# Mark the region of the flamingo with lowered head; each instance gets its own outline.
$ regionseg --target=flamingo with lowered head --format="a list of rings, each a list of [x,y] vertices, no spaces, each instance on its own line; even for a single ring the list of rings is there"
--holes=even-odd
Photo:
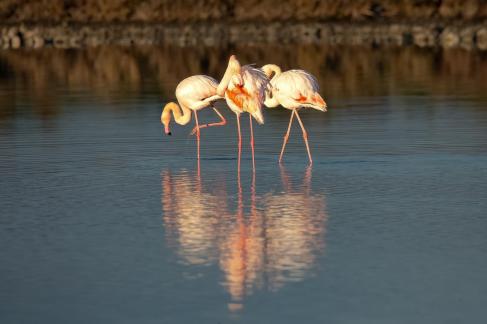
[[[261,68],[270,80],[270,88],[266,95],[265,105],[270,108],[276,107],[280,104],[285,108],[292,110],[290,119],[287,131],[285,135],[279,158],[280,163],[288,140],[294,115],[295,115],[301,127],[310,163],[312,165],[312,158],[308,142],[308,135],[299,115],[298,110],[303,107],[316,109],[323,112],[327,111],[327,106],[325,102],[318,92],[320,88],[315,77],[309,73],[303,70],[289,70],[282,73],[279,66],[272,64],[267,64]]]
[[[240,170],[241,140],[240,115],[243,111],[249,113],[249,120],[250,124],[252,157],[253,167],[255,171],[254,143],[252,117],[260,124],[264,123],[262,108],[265,99],[265,95],[269,82],[262,70],[253,67],[249,65],[242,66],[233,54],[230,58],[226,71],[217,89],[217,95],[224,96],[229,107],[235,113],[237,118],[238,138],[238,147],[239,153],[238,166]]]
[[[161,122],[164,126],[166,135],[171,135],[170,128],[171,117],[173,116],[176,123],[182,125],[186,125],[191,119],[191,110],[194,114],[196,125],[191,134],[196,133],[197,139],[198,161],[200,156],[200,129],[213,126],[221,126],[226,124],[226,120],[220,112],[213,106],[213,102],[223,97],[217,94],[218,81],[213,78],[205,75],[195,75],[187,78],[181,81],[176,88],[175,94],[179,105],[173,101],[166,104],[162,111],[161,118]],[[199,125],[197,111],[210,106],[211,106],[218,116],[222,121],[208,124]]]

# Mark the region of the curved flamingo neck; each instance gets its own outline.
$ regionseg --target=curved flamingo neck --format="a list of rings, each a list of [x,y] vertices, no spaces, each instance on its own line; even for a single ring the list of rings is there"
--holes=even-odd
[[[281,74],[281,68],[278,66],[274,64],[268,64],[263,66],[262,65],[261,71],[262,70],[268,79],[269,83],[274,79]],[[269,84],[270,89],[266,90],[266,94],[264,104],[266,107],[271,108],[278,107],[279,103],[272,88],[272,84]]]
[[[221,97],[223,97],[233,75],[238,74],[241,72],[241,67],[239,62],[234,55],[232,55],[229,60],[229,62],[226,70],[222,79],[219,84],[217,88],[217,94]]]
[[[271,80],[278,76],[282,73],[282,71],[280,67],[274,64],[269,64],[262,66],[262,70],[265,74],[269,80]]]
[[[166,105],[162,112],[161,118],[161,122],[167,121],[168,125],[171,118],[171,113],[174,118],[175,122],[181,125],[186,125],[191,119],[191,110],[185,106],[183,105],[179,106],[177,103],[171,102],[167,104]]]

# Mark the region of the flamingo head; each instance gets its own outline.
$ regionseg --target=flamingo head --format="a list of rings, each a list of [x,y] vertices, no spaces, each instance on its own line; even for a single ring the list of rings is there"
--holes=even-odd
[[[172,102],[168,102],[164,107],[162,111],[161,118],[161,124],[164,125],[165,133],[167,135],[171,135],[170,127],[169,127],[171,119],[171,110],[176,109],[178,108],[176,103]]]
[[[313,102],[316,104],[316,108],[314,108],[323,112],[326,112],[327,110],[327,104],[323,98],[322,98],[317,92],[313,98]]]
[[[230,82],[228,88],[233,89],[236,87],[241,87],[245,84],[244,83],[242,76],[240,74],[236,74],[231,77]]]

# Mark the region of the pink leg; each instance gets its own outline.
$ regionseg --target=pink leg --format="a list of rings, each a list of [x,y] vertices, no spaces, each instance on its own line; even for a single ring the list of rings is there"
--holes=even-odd
[[[294,117],[295,110],[293,110],[291,115],[287,131],[284,137],[284,139],[281,151],[279,158],[279,163],[281,162],[283,154],[284,154],[285,147],[287,143],[289,136],[293,119]]]
[[[251,143],[252,156],[253,170],[255,170],[255,165],[254,148],[254,141],[253,130],[252,117],[249,113],[250,128],[251,138],[250,145]]]
[[[302,122],[297,111],[295,113],[299,123],[302,129],[303,135],[303,136],[307,150],[308,155],[310,163],[311,164],[313,163],[309,146],[308,142],[308,138],[307,131],[306,131]]]
[[[220,118],[222,120],[219,122],[212,123],[206,124],[202,124],[204,125],[199,126],[199,129],[205,128],[207,127],[220,126],[226,125],[226,120],[222,114],[214,107],[213,108],[213,109]],[[195,126],[190,134],[190,135],[194,135],[196,133],[197,129]]]
[[[240,169],[241,151],[241,146],[242,142],[241,138],[241,134],[240,119],[239,121],[240,114],[236,114],[237,121],[238,137],[238,173],[240,176]]]
[[[197,131],[196,130],[197,140],[197,153],[198,163],[200,159],[200,134],[198,118],[197,113],[198,112],[194,111],[195,120]]]

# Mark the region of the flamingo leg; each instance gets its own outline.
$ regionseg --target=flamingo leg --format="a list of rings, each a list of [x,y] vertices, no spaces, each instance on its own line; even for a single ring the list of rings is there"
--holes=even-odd
[[[226,120],[222,114],[214,107],[212,107],[213,109],[220,118],[220,121],[218,122],[200,125],[199,128],[200,129],[208,127],[219,126],[227,125],[226,124]],[[190,135],[194,135],[196,133],[197,129],[197,127],[194,127]]]
[[[197,153],[198,163],[200,159],[200,135],[199,124],[198,119],[197,112],[195,109],[194,113],[196,126],[197,144]]]
[[[240,119],[240,114],[236,114],[237,121],[238,137],[238,173],[240,176],[240,169],[241,151],[241,147],[242,143],[241,134]]]
[[[279,164],[281,161],[284,153],[285,147],[286,145],[288,140],[291,128],[291,127],[293,120],[295,111],[293,108],[291,115],[287,131],[284,137],[284,139],[280,154],[279,159]]]
[[[251,145],[252,156],[253,170],[255,170],[255,164],[254,147],[254,142],[253,129],[252,116],[249,114],[250,129],[251,137],[250,143]]]
[[[310,164],[312,164],[313,163],[310,150],[308,141],[308,137],[307,132],[301,120],[297,111],[295,111],[296,116],[301,127],[303,134],[303,139],[304,139],[308,155]]]

